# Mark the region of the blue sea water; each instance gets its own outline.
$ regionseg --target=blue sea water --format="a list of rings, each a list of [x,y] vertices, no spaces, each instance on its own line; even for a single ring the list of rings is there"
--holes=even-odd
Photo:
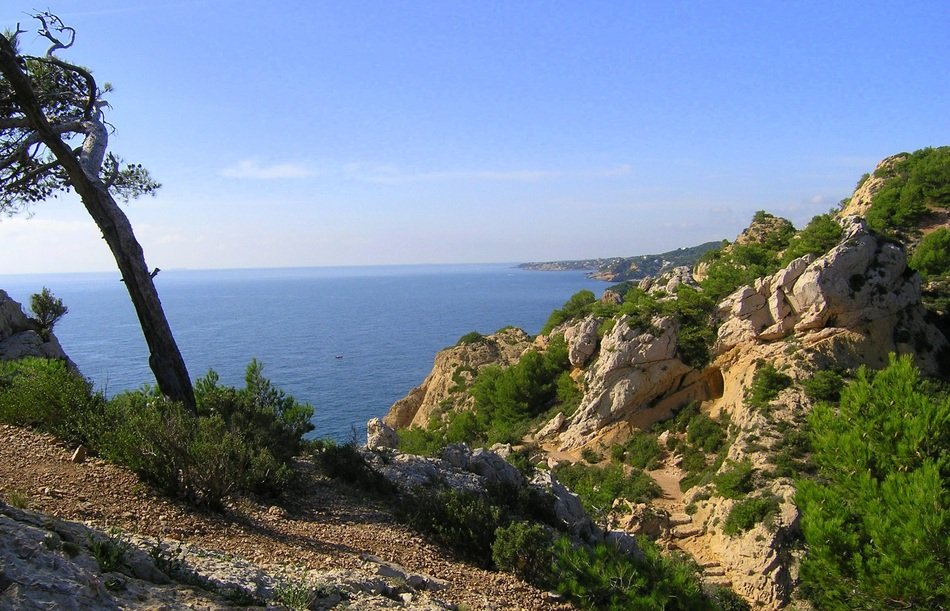
[[[542,272],[521,270],[506,264],[492,264],[187,271],[163,270],[155,279],[162,303],[193,379],[213,368],[226,384],[243,385],[244,370],[253,357],[264,363],[264,375],[284,391],[314,406],[314,435],[347,440],[355,433],[361,438],[367,419],[385,414],[390,405],[424,380],[438,351],[472,330],[487,334],[512,324],[536,335],[551,312],[582,288],[600,294],[607,284],[586,278],[582,272]],[[26,306],[30,295],[47,286],[69,307],[69,312],[54,330],[64,348],[83,373],[109,395],[155,382],[147,363],[148,352],[126,290],[116,273],[0,275],[0,287]]]

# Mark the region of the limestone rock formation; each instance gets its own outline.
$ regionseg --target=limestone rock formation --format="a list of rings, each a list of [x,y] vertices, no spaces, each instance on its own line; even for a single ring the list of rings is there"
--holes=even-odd
[[[866,176],[858,186],[849,200],[839,213],[839,217],[852,216],[864,216],[870,209],[873,197],[887,180],[876,175],[880,171],[885,171],[895,164],[907,159],[908,155],[904,152],[887,158],[878,163],[873,172]]]
[[[576,368],[581,368],[585,366],[590,358],[595,353],[598,343],[598,336],[597,332],[600,321],[594,317],[588,317],[575,324],[568,326],[564,331],[564,338],[567,344],[569,360],[572,366]]]
[[[55,519],[41,513],[18,509],[0,502],[0,609],[182,609],[233,609],[236,601],[245,601],[260,606],[274,600],[283,584],[304,578],[323,585],[313,598],[311,608],[330,608],[345,599],[355,608],[436,610],[450,608],[428,594],[446,587],[442,581],[429,576],[410,572],[398,565],[366,556],[364,570],[337,570],[290,577],[274,567],[264,567],[186,543],[105,532],[80,524]],[[115,549],[114,565],[99,562]]]
[[[5,291],[0,290],[0,360],[13,360],[30,356],[48,358],[68,359],[55,335],[50,333],[49,339],[44,341],[40,334],[39,324],[24,313],[21,305],[10,297]]]
[[[386,424],[396,429],[407,428],[411,426],[425,427],[433,413],[439,408],[445,400],[458,398],[455,390],[471,383],[477,370],[487,365],[509,365],[515,363],[531,344],[530,338],[524,331],[514,328],[507,328],[473,342],[463,343],[437,353],[432,370],[422,384],[410,391],[407,396],[394,404],[384,418]]]
[[[713,353],[719,355],[746,344],[773,341],[796,335],[804,338],[811,330],[836,329],[863,337],[860,350],[843,364],[864,362],[875,365],[882,364],[889,352],[916,353],[920,368],[934,374],[937,369],[936,355],[946,346],[946,339],[926,323],[920,303],[920,278],[907,268],[905,253],[900,246],[874,234],[860,217],[846,217],[842,222],[845,232],[841,242],[824,256],[813,260],[809,256],[794,260],[785,268],[768,277],[757,280],[753,286],[741,287],[719,305],[721,323]]]

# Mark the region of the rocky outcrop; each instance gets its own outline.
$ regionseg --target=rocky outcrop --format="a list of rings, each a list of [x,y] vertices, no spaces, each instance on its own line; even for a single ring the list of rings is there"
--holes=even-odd
[[[44,340],[40,333],[40,326],[36,321],[28,317],[24,312],[21,304],[12,299],[5,291],[0,290],[0,360],[13,360],[30,356],[48,358],[68,359],[55,335],[50,333],[48,340]]]
[[[561,484],[551,471],[539,469],[529,481],[512,465],[502,458],[498,452],[481,448],[473,450],[464,444],[454,444],[445,448],[440,457],[424,457],[394,452],[364,451],[363,455],[370,466],[401,490],[410,491],[427,488],[436,489],[442,487],[478,494],[487,494],[492,490],[505,489],[516,495],[519,489],[529,488],[535,492],[538,498],[547,498],[560,529],[587,543],[596,543],[609,539],[629,553],[640,554],[634,538],[621,531],[604,531],[596,525],[584,509],[578,497]]]
[[[428,594],[445,588],[444,582],[422,574],[412,573],[395,564],[367,555],[362,570],[340,570],[291,574],[275,567],[264,567],[189,544],[98,530],[78,523],[55,519],[41,513],[18,509],[0,502],[0,609],[79,609],[174,608],[227,609],[249,605],[261,607],[291,602],[281,599],[281,591],[293,588],[312,591],[310,608],[329,608],[345,600],[358,609],[403,608],[425,610],[450,608]]]
[[[632,326],[630,317],[622,316],[602,340],[599,355],[585,374],[584,383],[587,390],[579,408],[566,424],[555,427],[560,431],[560,450],[565,451],[580,448],[595,441],[605,429],[621,426],[627,430],[644,429],[656,422],[670,417],[673,410],[692,400],[709,398],[717,392],[718,383],[716,370],[700,372],[684,364],[677,356],[677,330],[673,318],[655,317],[647,328]]]
[[[908,157],[907,153],[901,153],[887,158],[878,163],[873,172],[863,178],[855,190],[852,196],[838,214],[840,218],[851,216],[865,216],[871,207],[873,197],[888,180],[883,177],[890,168]]]
[[[571,365],[576,368],[583,368],[596,351],[598,346],[598,328],[601,321],[594,317],[588,317],[575,324],[571,325],[564,330],[564,338],[568,348],[568,355]]]
[[[809,256],[794,260],[785,268],[748,286],[742,287],[723,301],[719,307],[720,326],[714,354],[719,355],[746,345],[779,340],[795,335],[805,339],[810,332],[834,328],[864,338],[851,358],[840,364],[851,367],[864,362],[875,366],[884,362],[889,352],[914,353],[923,371],[933,373],[937,372],[937,354],[947,346],[946,339],[926,322],[920,303],[920,279],[907,266],[904,251],[899,245],[874,234],[859,217],[847,217],[841,221],[845,230],[843,240],[825,255],[813,260]]]
[[[384,423],[396,429],[407,428],[413,426],[425,427],[434,413],[442,408],[445,401],[456,402],[464,402],[466,398],[462,392],[473,379],[477,370],[487,365],[509,365],[515,363],[531,344],[530,338],[524,331],[514,328],[507,328],[472,342],[461,343],[438,353],[434,362],[433,369],[421,385],[415,388],[404,398],[394,404],[384,418]]]

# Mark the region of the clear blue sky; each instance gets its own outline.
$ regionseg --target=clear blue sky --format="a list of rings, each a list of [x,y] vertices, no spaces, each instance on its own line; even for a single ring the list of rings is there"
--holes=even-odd
[[[944,0],[917,2],[649,2],[273,1],[51,0],[47,7],[79,30],[75,47],[62,57],[91,67],[100,81],[114,84],[108,120],[116,126],[110,150],[147,166],[164,186],[158,195],[126,205],[150,264],[166,268],[200,268],[551,260],[641,254],[735,236],[759,208],[786,216],[798,225],[835,205],[878,160],[894,152],[950,144],[950,4]],[[0,219],[0,273],[110,270],[115,263],[78,200],[69,197],[35,206],[35,216]],[[0,25],[31,27],[32,1],[6,0],[0,10]],[[46,48],[29,33],[21,41],[36,54]]]

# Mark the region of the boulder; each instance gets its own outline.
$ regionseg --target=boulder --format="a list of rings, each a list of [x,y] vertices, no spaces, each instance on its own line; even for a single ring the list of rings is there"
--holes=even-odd
[[[568,327],[564,332],[564,338],[568,347],[568,354],[571,365],[576,368],[581,368],[585,366],[590,358],[596,352],[598,341],[597,331],[601,320],[591,316],[584,319]]]
[[[41,337],[39,324],[25,314],[20,303],[14,300],[4,291],[0,289],[0,360],[14,360],[26,357],[53,358],[66,360],[71,367],[75,367],[68,358],[55,335],[51,333],[46,341]]]
[[[370,449],[393,448],[398,447],[398,436],[393,428],[388,425],[380,418],[373,418],[367,422],[367,438],[366,447]]]

